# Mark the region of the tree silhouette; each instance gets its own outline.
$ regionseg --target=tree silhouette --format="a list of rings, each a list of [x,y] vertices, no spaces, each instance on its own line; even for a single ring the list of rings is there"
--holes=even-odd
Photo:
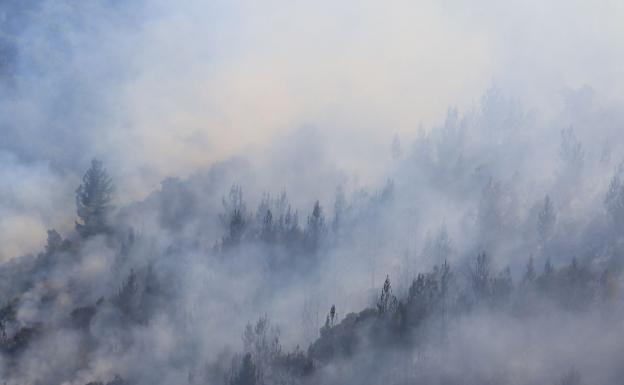
[[[323,238],[325,235],[327,230],[325,222],[325,219],[322,208],[320,205],[319,201],[316,201],[313,208],[312,214],[308,217],[308,221],[305,233],[305,238],[308,251],[313,252],[317,251]]]
[[[257,385],[257,372],[256,367],[253,361],[250,353],[246,353],[243,358],[241,364],[240,369],[236,375],[230,380],[230,385]]]
[[[83,182],[76,191],[76,198],[77,214],[80,220],[75,223],[76,229],[80,235],[84,238],[99,234],[108,232],[110,229],[108,225],[108,218],[112,209],[111,203],[114,190],[111,178],[103,167],[102,162],[95,159],[91,161],[91,166],[87,171],[82,180]]]

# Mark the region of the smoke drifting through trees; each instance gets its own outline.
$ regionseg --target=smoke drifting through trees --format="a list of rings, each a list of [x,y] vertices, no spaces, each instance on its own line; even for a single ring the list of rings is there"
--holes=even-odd
[[[566,2],[524,2],[504,6],[486,0],[469,8],[454,1],[399,1],[390,5],[372,1],[254,2],[85,2],[7,1],[0,6],[0,259],[0,383],[93,385],[194,384],[620,384],[624,374],[620,360],[624,351],[622,287],[624,206],[622,85],[621,4],[607,1],[598,6]]]
[[[1,327],[2,373],[9,383],[187,383],[191,384],[376,383],[616,383],[622,374],[617,358],[624,346],[618,326],[623,314],[621,299],[621,231],[618,220],[619,165],[592,157],[591,146],[576,138],[576,131],[563,129],[549,161],[554,164],[552,177],[529,190],[532,146],[495,122],[493,114],[509,123],[515,116],[484,106],[478,114],[461,117],[453,110],[444,124],[419,137],[388,173],[389,181],[376,191],[336,189],[334,204],[312,200],[307,208],[294,208],[286,191],[258,195],[256,210],[244,188],[250,164],[236,160],[224,162],[184,180],[168,179],[145,200],[115,209],[113,181],[101,162],[93,160],[76,192],[77,228],[66,236],[49,229],[46,249],[36,256],[23,256],[3,265]],[[524,160],[508,171],[507,153],[525,153]],[[370,273],[386,278],[371,286]],[[593,173],[580,173],[579,160]]]

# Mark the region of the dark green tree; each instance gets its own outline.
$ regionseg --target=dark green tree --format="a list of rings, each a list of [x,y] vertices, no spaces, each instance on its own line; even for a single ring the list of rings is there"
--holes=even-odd
[[[63,247],[63,240],[60,234],[56,230],[52,229],[47,231],[47,242],[45,248],[45,254],[49,255],[53,254],[58,251]]]
[[[229,380],[230,385],[256,385],[258,381],[257,380],[257,372],[256,367],[252,359],[252,355],[250,353],[246,353],[243,358],[238,373],[236,373],[230,381]]]
[[[321,206],[320,205],[319,201],[316,201],[311,215],[308,217],[308,221],[307,226],[305,232],[305,238],[307,249],[308,251],[313,252],[317,251],[327,231],[324,214]]]
[[[398,303],[397,298],[393,295],[392,290],[391,283],[388,275],[384,282],[384,283],[380,297],[377,302],[377,311],[379,315],[392,314],[397,309]]]
[[[76,191],[76,198],[77,214],[80,220],[76,222],[76,229],[80,235],[84,238],[99,234],[110,232],[108,221],[112,208],[111,204],[114,187],[111,179],[107,172],[104,168],[101,161],[95,159],[91,161],[91,166],[87,171],[82,180],[83,182]]]
[[[556,214],[554,206],[550,197],[547,195],[544,200],[541,208],[538,214],[538,219],[537,228],[538,236],[541,242],[545,243],[552,237],[554,232],[556,221]]]
[[[473,289],[478,298],[482,299],[489,297],[490,293],[491,285],[491,279],[490,261],[487,255],[483,252],[478,255],[472,273],[472,283]]]
[[[245,234],[248,226],[248,220],[249,216],[247,210],[246,205],[243,199],[243,195],[242,188],[237,185],[233,185],[230,190],[228,199],[223,198],[224,213],[219,215],[222,222],[228,229],[227,233],[223,238],[222,244],[226,248],[233,247],[239,244],[245,238]]]
[[[133,319],[137,320],[141,317],[138,313],[139,295],[139,287],[138,276],[132,268],[128,276],[123,282],[119,291],[113,299],[113,303],[127,316]]]
[[[270,243],[275,240],[275,227],[273,221],[273,215],[270,209],[268,209],[262,220],[262,225],[260,233],[260,238],[265,242]]]

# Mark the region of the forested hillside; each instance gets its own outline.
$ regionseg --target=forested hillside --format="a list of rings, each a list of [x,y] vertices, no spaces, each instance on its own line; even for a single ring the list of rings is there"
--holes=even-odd
[[[306,208],[292,205],[287,190],[268,191],[256,196],[246,195],[246,179],[255,188],[254,166],[242,158],[223,162],[185,179],[168,178],[144,200],[123,206],[115,206],[116,184],[102,162],[93,159],[75,193],[76,213],[75,229],[65,234],[49,229],[45,249],[36,255],[15,258],[1,265],[2,372],[8,383],[131,383],[247,384],[362,383],[516,384],[521,383],[617,383],[622,374],[620,366],[622,305],[621,286],[624,195],[619,141],[582,141],[573,127],[558,130],[558,145],[549,153],[531,143],[530,122],[512,110],[504,111],[505,99],[493,89],[484,96],[479,114],[461,116],[451,109],[444,124],[425,133],[404,149],[397,139],[388,151],[393,163],[386,182],[376,188],[347,191],[338,184],[333,202],[310,201]],[[532,172],[536,162],[553,172],[538,180]]]
[[[569,1],[335,0],[0,0],[0,385],[620,385],[624,383],[624,5],[621,0]]]

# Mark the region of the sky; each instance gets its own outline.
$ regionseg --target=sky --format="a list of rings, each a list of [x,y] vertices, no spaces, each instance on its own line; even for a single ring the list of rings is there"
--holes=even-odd
[[[243,156],[261,164],[280,164],[278,153],[301,151],[293,143],[306,147],[311,136],[324,166],[360,184],[377,183],[387,169],[391,142],[396,135],[406,144],[431,127],[442,123],[450,106],[466,112],[478,107],[483,93],[492,86],[499,87],[517,103],[546,123],[564,107],[566,93],[588,85],[605,105],[620,105],[624,91],[624,3],[617,1],[453,1],[263,1],[97,1],[6,1],[0,7],[2,81],[0,85],[0,212],[0,260],[40,250],[48,227],[67,231],[74,223],[74,191],[91,158],[102,158],[117,183],[119,206],[145,197],[167,176],[186,176],[234,156]],[[285,187],[296,182],[278,176],[269,182]]]

